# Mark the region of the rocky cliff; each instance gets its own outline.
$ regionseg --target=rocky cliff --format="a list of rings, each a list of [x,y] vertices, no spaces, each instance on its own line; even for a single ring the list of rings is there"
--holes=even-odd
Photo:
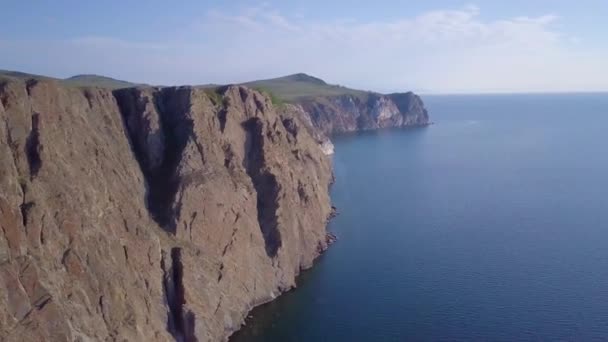
[[[386,95],[374,93],[367,93],[363,95],[355,94],[347,94],[334,96],[307,98],[297,101],[310,118],[312,123],[317,130],[327,135],[339,133],[394,127],[420,126],[429,124],[429,116],[420,97],[411,92]]]
[[[277,110],[267,96],[244,87],[230,86],[212,90],[187,87],[109,89],[65,87],[53,81],[9,80],[0,82],[0,297],[0,335],[3,341],[213,341],[225,339],[241,324],[248,310],[293,286],[298,271],[311,266],[316,256],[327,247],[325,225],[331,210],[328,189],[331,178],[331,165],[305,122],[291,110]],[[394,116],[370,112],[384,122]],[[331,127],[360,127],[340,122]]]
[[[319,78],[300,73],[277,78],[250,82],[245,85],[266,91],[271,94],[277,99],[297,107],[291,109],[314,127],[314,134],[328,136],[339,133],[395,127],[420,126],[429,124],[429,116],[420,97],[411,92],[384,95],[379,93],[348,88],[342,86],[329,84]]]

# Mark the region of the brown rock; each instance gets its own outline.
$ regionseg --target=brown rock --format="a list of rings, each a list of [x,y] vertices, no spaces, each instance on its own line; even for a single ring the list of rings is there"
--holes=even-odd
[[[249,309],[292,287],[299,270],[311,266],[321,247],[327,248],[325,225],[331,211],[328,187],[331,177],[331,165],[303,119],[285,110],[277,110],[266,96],[241,86],[229,86],[215,91],[188,87],[123,89],[113,92],[104,89],[64,87],[50,81],[0,81],[0,232],[0,336],[7,341],[76,340],[161,341],[182,338],[188,341],[220,341],[238,329]]]
[[[429,124],[429,116],[420,97],[411,92],[385,95],[374,93],[368,93],[364,95],[352,95],[348,94],[336,96],[330,96],[307,98],[298,101],[302,111],[317,131],[327,135],[339,133],[379,129],[381,128],[398,127],[421,126]]]

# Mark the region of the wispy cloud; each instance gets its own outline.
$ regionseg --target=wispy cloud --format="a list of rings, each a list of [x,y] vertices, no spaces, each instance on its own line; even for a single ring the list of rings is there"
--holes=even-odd
[[[208,11],[199,22],[189,24],[188,35],[177,41],[141,43],[106,37],[84,37],[63,42],[45,43],[50,50],[63,49],[65,55],[72,59],[86,57],[86,61],[74,65],[96,72],[114,71],[111,75],[147,82],[169,84],[180,83],[233,82],[297,72],[308,72],[335,82],[364,88],[387,91],[409,89],[440,91],[480,91],[579,90],[608,89],[608,80],[599,76],[608,74],[608,66],[604,61],[608,55],[602,48],[589,53],[572,47],[579,45],[579,39],[555,29],[561,18],[552,13],[532,17],[528,16],[485,20],[481,9],[473,5],[452,9],[437,10],[388,21],[329,20],[318,21],[299,14],[284,14],[264,3],[257,6],[242,8],[236,12]],[[23,54],[23,42],[13,43],[11,54]],[[106,58],[108,50],[113,52],[114,58]],[[71,72],[70,66],[63,65],[65,72]]]
[[[224,54],[225,60],[268,75],[285,73],[302,70],[329,77],[334,80],[359,86],[392,89],[414,88],[443,91],[518,90],[535,90],[555,88],[555,76],[549,74],[571,69],[575,63],[560,65],[575,57],[569,53],[569,45],[573,39],[555,30],[552,25],[560,18],[551,13],[536,17],[518,17],[495,20],[482,20],[480,8],[472,5],[457,9],[429,11],[414,17],[382,22],[337,21],[317,22],[301,17],[291,17],[267,8],[254,7],[233,15],[209,13],[202,28],[204,34],[221,34],[223,43],[213,47]],[[584,80],[571,80],[578,86],[584,86]],[[569,83],[565,82],[556,86],[567,88]]]

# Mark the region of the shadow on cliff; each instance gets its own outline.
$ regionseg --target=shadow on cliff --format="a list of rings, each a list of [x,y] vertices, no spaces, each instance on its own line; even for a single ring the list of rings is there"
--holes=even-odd
[[[188,116],[191,93],[189,88],[164,88],[153,92],[153,104],[158,114],[160,121],[160,129],[156,131],[149,131],[149,123],[145,117],[144,109],[140,89],[131,88],[113,91],[121,112],[126,134],[146,181],[146,206],[152,218],[164,229],[174,234],[176,233],[177,218],[179,214],[180,204],[175,201],[181,182],[180,176],[177,171],[182,159],[183,152],[193,134],[193,122]],[[149,141],[162,141],[162,156],[159,162],[153,164],[148,157]],[[145,134],[145,138],[141,139],[141,134]],[[141,123],[141,127],[135,123]]]
[[[257,194],[257,211],[258,221],[264,239],[266,252],[269,257],[275,257],[282,243],[281,236],[278,226],[278,219],[277,215],[279,195],[281,188],[275,175],[265,166],[264,143],[264,126],[262,122],[259,118],[255,117],[250,119],[242,124],[246,131],[245,156],[244,165],[246,172],[251,179]]]

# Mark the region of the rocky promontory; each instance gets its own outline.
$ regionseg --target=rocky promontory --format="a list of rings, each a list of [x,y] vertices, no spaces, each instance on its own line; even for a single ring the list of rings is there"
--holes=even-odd
[[[371,95],[365,100],[337,94],[320,99],[277,102],[273,94],[239,85],[215,87],[160,87],[140,86],[118,89],[70,85],[53,79],[0,77],[0,320],[0,335],[3,341],[223,341],[240,326],[251,307],[268,301],[294,286],[299,271],[312,266],[314,260],[336,238],[326,232],[326,222],[336,211],[331,205],[328,188],[333,179],[329,156],[333,149],[326,135],[339,132],[427,123],[428,117],[419,99],[414,94]]]
[[[408,93],[385,95],[371,93],[364,96],[353,95],[349,94],[336,96],[314,98],[302,100],[300,104],[305,112],[309,115],[315,128],[327,135],[349,132],[371,130],[394,127],[421,126],[429,123],[428,115],[419,97],[412,93]]]
[[[301,116],[313,126],[316,133],[330,136],[334,134],[397,127],[423,126],[429,124],[429,116],[420,97],[412,92],[384,94],[374,92],[357,90],[329,84],[317,78],[304,74],[295,74],[284,77],[247,83],[247,85],[269,91],[277,97],[298,107]]]

